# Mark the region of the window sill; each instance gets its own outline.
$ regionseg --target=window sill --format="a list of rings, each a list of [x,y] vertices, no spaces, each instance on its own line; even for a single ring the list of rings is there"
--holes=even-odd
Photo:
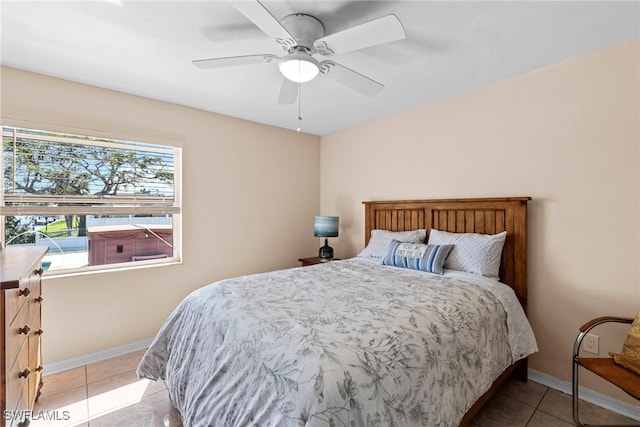
[[[182,260],[178,257],[167,259],[166,257],[162,262],[158,262],[158,260],[138,261],[119,264],[105,264],[110,267],[105,267],[105,265],[86,267],[72,270],[68,269],[62,270],[58,272],[54,271],[48,271],[43,274],[42,279],[43,280],[92,275],[99,274],[152,268],[161,267],[173,266],[182,264]]]

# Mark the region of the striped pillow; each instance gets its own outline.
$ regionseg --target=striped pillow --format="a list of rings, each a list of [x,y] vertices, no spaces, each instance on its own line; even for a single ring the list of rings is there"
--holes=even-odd
[[[417,270],[439,274],[443,274],[443,266],[447,257],[454,245],[431,245],[416,243],[404,243],[396,240],[392,240],[387,253],[383,261],[383,265],[393,266]]]

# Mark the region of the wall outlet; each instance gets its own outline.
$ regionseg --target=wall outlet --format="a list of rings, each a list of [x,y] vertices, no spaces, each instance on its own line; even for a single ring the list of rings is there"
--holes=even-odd
[[[584,339],[584,342],[582,347],[584,351],[598,355],[599,353],[599,337],[595,335],[589,334],[587,334]]]

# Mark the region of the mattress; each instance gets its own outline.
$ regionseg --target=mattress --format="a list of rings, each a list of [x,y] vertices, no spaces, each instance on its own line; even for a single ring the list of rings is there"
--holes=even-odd
[[[538,350],[532,330],[512,289],[494,279],[453,271],[440,275],[382,265],[354,258],[347,260],[240,277],[217,282],[196,290],[184,299],[164,323],[138,366],[138,377],[166,381],[172,403],[180,412],[185,426],[458,426],[465,413],[507,367]]]

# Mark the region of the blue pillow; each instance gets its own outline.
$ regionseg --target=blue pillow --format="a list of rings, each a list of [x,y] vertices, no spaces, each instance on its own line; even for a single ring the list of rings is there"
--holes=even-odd
[[[453,248],[453,245],[431,245],[416,243],[404,243],[396,240],[392,240],[382,264],[392,266],[417,270],[439,274],[443,274],[443,266],[447,257]]]

